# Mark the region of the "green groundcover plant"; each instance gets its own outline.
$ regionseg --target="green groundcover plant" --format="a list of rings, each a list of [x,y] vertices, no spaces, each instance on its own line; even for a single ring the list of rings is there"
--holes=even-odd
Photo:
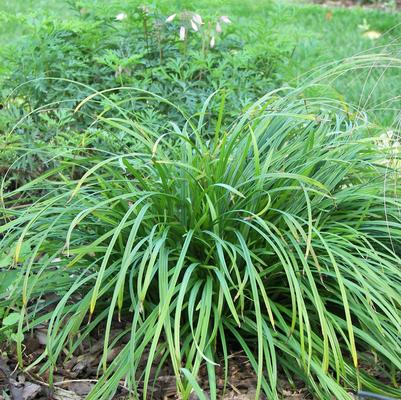
[[[47,324],[46,351],[30,367],[40,364],[42,372],[48,371],[51,385],[56,363],[67,361],[96,330],[104,331],[104,353],[99,365],[99,380],[87,398],[92,399],[111,398],[123,380],[134,398],[150,398],[152,363],[170,363],[175,372],[178,391],[185,400],[194,390],[201,400],[207,398],[196,380],[201,367],[206,365],[210,398],[217,399],[216,364],[221,363],[226,372],[231,349],[243,349],[258,378],[256,398],[263,392],[269,399],[278,399],[278,374],[300,378],[317,399],[350,399],[349,390],[365,389],[399,398],[401,392],[396,383],[401,364],[401,272],[400,157],[396,130],[389,138],[363,114],[329,98],[305,98],[305,88],[287,93],[271,92],[248,109],[234,124],[224,124],[224,101],[219,101],[213,125],[205,121],[213,96],[208,98],[199,113],[181,125],[171,122],[157,132],[136,121],[128,111],[99,92],[81,102],[77,109],[84,109],[90,102],[102,97],[114,110],[112,114],[95,118],[101,129],[123,131],[137,143],[135,151],[121,155],[66,156],[57,168],[13,191],[2,192],[2,225],[0,229],[1,272],[4,283],[0,291],[0,304],[9,318],[5,329],[13,331],[19,362],[23,366],[23,337],[40,324]],[[117,317],[127,322],[127,329],[117,338],[110,333]],[[374,364],[389,385],[368,374],[362,367]],[[109,363],[107,355],[123,338],[129,336],[119,354]]]
[[[247,105],[275,87],[277,80],[276,65],[287,58],[292,49],[290,38],[276,40],[276,22],[254,18],[244,21],[212,11],[199,13],[184,8],[170,6],[168,12],[153,5],[142,5],[137,1],[112,5],[72,2],[68,20],[55,17],[39,18],[20,16],[20,22],[28,32],[18,40],[0,48],[2,62],[0,75],[0,172],[4,172],[12,163],[13,169],[9,184],[16,187],[55,165],[46,162],[45,151],[61,152],[69,148],[95,148],[113,152],[122,152],[132,144],[125,135],[114,141],[105,131],[95,130],[83,133],[93,112],[107,112],[107,105],[102,102],[91,102],[86,114],[74,115],[74,109],[81,99],[91,93],[87,86],[99,90],[121,86],[132,86],[146,90],[168,99],[191,115],[197,112],[209,95],[218,89],[226,89],[227,117],[235,118]],[[185,121],[175,108],[169,107],[163,102],[151,108],[141,96],[119,98],[119,91],[114,91],[114,102],[125,101],[124,107],[136,112],[136,118],[146,125],[152,124],[154,129],[168,118],[180,123]],[[14,128],[15,122],[23,117],[25,121]],[[7,17],[14,20],[17,16],[11,15]]]

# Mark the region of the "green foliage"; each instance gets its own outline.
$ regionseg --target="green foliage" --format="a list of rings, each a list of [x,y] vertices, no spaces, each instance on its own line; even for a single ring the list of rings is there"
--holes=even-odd
[[[288,82],[293,86],[298,86],[313,70],[319,75],[323,65],[334,66],[346,59],[353,58],[357,56],[373,58],[380,54],[387,54],[399,58],[401,27],[399,23],[399,13],[358,7],[335,7],[329,8],[314,4],[302,4],[296,3],[285,8],[290,15],[281,25],[277,37],[284,37],[289,31],[297,40],[297,45],[289,63],[279,69],[282,79]],[[401,107],[401,100],[399,96],[399,68],[392,68],[392,62],[371,68],[354,69],[352,74],[346,74],[336,78],[335,82],[330,83],[344,98],[347,103],[358,105],[369,113],[369,118],[384,126],[390,126],[397,123],[398,111]],[[367,31],[373,31],[379,35],[376,39],[371,39],[365,35]]]
[[[245,352],[258,377],[257,399],[261,391],[270,399],[278,399],[277,372],[301,378],[316,398],[352,399],[348,391],[360,387],[399,398],[399,387],[387,387],[359,368],[373,353],[385,376],[395,382],[394,371],[401,368],[400,330],[401,322],[400,270],[401,238],[399,167],[399,153],[377,135],[381,132],[363,116],[339,102],[325,98],[305,99],[306,87],[279,98],[272,93],[256,103],[228,130],[224,128],[224,108],[219,100],[214,124],[205,124],[211,100],[207,100],[197,118],[190,118],[184,125],[165,124],[162,134],[127,117],[127,110],[114,103],[113,113],[97,120],[103,130],[123,129],[136,143],[135,151],[123,155],[65,158],[63,166],[14,191],[4,194],[3,225],[1,229],[0,253],[15,249],[8,268],[24,274],[13,292],[0,298],[3,304],[19,304],[26,322],[18,327],[19,335],[41,323],[48,323],[47,351],[34,363],[44,362],[41,371],[49,370],[51,379],[57,361],[67,347],[69,358],[93,331],[104,331],[103,373],[88,399],[111,398],[123,378],[135,394],[139,380],[144,380],[143,394],[134,396],[148,399],[152,361],[169,359],[175,371],[178,390],[186,400],[192,389],[203,397],[196,379],[202,364],[207,363],[211,399],[217,399],[215,365],[222,356],[226,368],[230,349],[237,346]],[[126,341],[110,338],[115,317],[127,322]],[[36,302],[54,292],[59,298],[50,314]],[[107,363],[107,353],[121,342],[124,347],[112,362]],[[66,178],[72,165],[86,172],[74,180]],[[19,196],[32,199],[32,204],[21,207]],[[22,343],[17,341],[19,360],[22,364]],[[28,258],[23,258],[21,248],[30,249]]]
[[[24,35],[1,50],[0,167],[2,179],[0,187],[0,338],[16,344],[19,364],[23,366],[24,335],[44,323],[48,328],[45,352],[33,363],[49,373],[51,383],[57,362],[68,360],[93,333],[104,332],[103,373],[88,399],[111,398],[123,378],[137,398],[139,380],[144,386],[143,399],[151,392],[152,361],[171,363],[177,379],[177,389],[185,400],[193,390],[199,398],[207,398],[197,380],[202,364],[207,366],[210,399],[217,399],[215,364],[222,360],[227,371],[229,351],[242,348],[258,377],[257,397],[262,391],[270,400],[279,398],[278,376],[299,377],[317,399],[350,399],[349,390],[360,388],[399,398],[395,372],[401,368],[400,331],[401,322],[400,271],[401,251],[399,126],[397,120],[399,97],[389,100],[401,67],[394,51],[399,27],[378,38],[380,45],[392,41],[373,59],[365,54],[348,63],[337,63],[333,68],[315,70],[310,79],[313,85],[292,90],[276,90],[252,105],[253,101],[285,80],[292,81],[321,61],[331,62],[372,47],[357,24],[383,33],[395,24],[395,15],[357,10],[335,11],[332,15],[317,6],[276,6],[274,19],[266,11],[266,2],[230,2],[232,24],[226,22],[223,2],[208,0],[201,4],[202,25],[190,1],[178,2],[188,10],[160,2],[159,7],[135,7],[132,2],[72,1],[73,8],[62,10],[69,19],[45,16],[32,18],[7,12],[0,14],[4,27],[23,25]],[[370,376],[358,366],[371,365],[375,361],[389,387]],[[117,339],[111,335],[116,318],[124,321],[125,329]],[[286,62],[294,46],[294,31],[300,40],[293,53],[293,67]],[[106,362],[110,350],[123,347],[113,362]],[[346,104],[349,99],[368,109],[366,114]],[[294,13],[285,25],[281,18],[284,9]],[[394,128],[382,130],[374,122],[384,122]]]
[[[166,23],[166,14],[153,7],[126,7],[126,11],[116,15],[105,7],[88,7],[77,1],[74,16],[66,20],[49,17],[31,27],[31,34],[2,50],[5,61],[0,79],[2,86],[3,108],[0,112],[0,131],[4,132],[0,145],[4,149],[0,158],[0,169],[5,172],[11,164],[10,178],[17,186],[53,165],[53,154],[73,148],[96,148],[111,152],[119,152],[133,144],[123,138],[117,142],[103,134],[82,134],[83,128],[87,126],[93,114],[107,112],[107,106],[102,101],[90,103],[85,114],[81,113],[79,118],[73,118],[74,109],[81,100],[95,91],[124,87],[133,87],[151,92],[169,100],[180,107],[187,115],[194,115],[209,95],[218,89],[222,89],[232,120],[251,101],[256,100],[278,83],[275,74],[276,64],[286,57],[290,49],[289,43],[279,43],[275,40],[274,25],[267,26],[260,20],[252,20],[252,28],[223,20],[217,15],[203,17],[202,24],[194,21],[195,13],[191,11],[178,12],[175,19]],[[155,127],[164,123],[167,118],[179,123],[185,120],[175,109],[153,98],[153,108],[139,95],[129,99],[119,97],[119,92],[115,91],[114,101],[125,101],[124,107]],[[180,41],[179,32],[181,27],[185,27],[185,39]]]
[[[21,314],[13,312],[9,314],[3,318],[4,310],[0,308],[0,321],[2,318],[2,325],[0,328],[0,339],[3,335],[7,340],[11,340],[16,342],[24,340],[24,336],[20,334],[20,337],[16,328],[21,318]]]

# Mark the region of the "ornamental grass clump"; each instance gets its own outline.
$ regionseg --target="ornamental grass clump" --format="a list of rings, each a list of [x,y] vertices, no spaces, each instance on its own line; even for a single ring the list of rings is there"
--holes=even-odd
[[[51,385],[56,364],[67,361],[93,333],[101,331],[104,345],[98,380],[87,399],[110,399],[123,381],[134,398],[151,398],[153,379],[152,365],[169,363],[175,371],[177,390],[185,400],[194,390],[200,399],[219,397],[216,364],[220,364],[227,374],[228,357],[241,348],[258,376],[255,398],[279,399],[278,376],[298,377],[317,399],[351,399],[350,390],[364,389],[396,397],[401,394],[396,384],[396,371],[401,369],[401,294],[401,237],[399,167],[399,155],[379,142],[382,131],[358,112],[330,99],[306,99],[295,92],[279,97],[273,92],[256,103],[231,128],[224,128],[223,104],[214,127],[204,123],[210,97],[199,114],[180,127],[172,123],[158,134],[132,121],[118,105],[114,115],[97,119],[104,129],[120,129],[137,140],[137,152],[105,158],[65,158],[59,167],[16,191],[3,194],[0,252],[9,262],[3,274],[13,274],[13,284],[0,295],[1,303],[20,313],[15,338],[20,365],[24,366],[23,339],[38,325],[47,325],[46,351],[28,369],[38,365],[48,373]],[[373,360],[391,385],[380,382],[363,369]],[[208,388],[201,387],[196,378],[206,365]],[[111,333],[117,319],[126,322],[124,331],[116,336]],[[112,360],[107,355],[122,343],[121,350]],[[81,173],[74,180],[69,173],[72,167]],[[30,199],[30,204],[17,202],[22,195]]]

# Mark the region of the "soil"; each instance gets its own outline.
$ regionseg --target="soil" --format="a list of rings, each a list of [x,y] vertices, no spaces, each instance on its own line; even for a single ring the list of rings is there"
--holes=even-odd
[[[394,7],[397,9],[401,9],[401,0],[395,0],[393,7],[390,2],[381,1],[371,2],[362,2],[359,0],[312,0],[312,2],[323,5],[327,6],[331,6],[350,7],[361,6],[365,8],[380,9],[387,11],[394,9]]]
[[[39,375],[40,363],[28,372],[17,368],[16,352],[14,348],[7,347],[0,348],[0,400],[84,400],[99,378],[98,370],[103,348],[103,342],[100,334],[98,338],[85,339],[78,352],[71,357],[59,360],[54,373],[54,384],[51,388],[48,383],[49,377],[46,373]],[[216,367],[218,398],[222,400],[254,400],[257,380],[254,372],[245,354],[241,351],[233,351],[228,358],[228,379],[225,387],[224,382],[224,371],[222,367]],[[178,400],[175,378],[172,367],[166,363],[156,376],[158,361],[156,359],[151,369],[152,392],[146,397],[153,400]],[[282,400],[313,400],[312,396],[302,382],[294,376],[291,383],[284,375],[279,373],[278,382],[278,389]],[[24,353],[24,362],[27,366],[39,358],[44,351],[47,337],[46,326],[36,328],[25,342]],[[390,383],[372,357],[372,361],[368,359],[366,365],[361,367],[366,372],[386,384]],[[208,399],[208,381],[206,368],[203,364],[199,374],[199,383]],[[127,400],[131,398],[128,389],[124,386],[124,382],[120,382],[120,386],[113,400]],[[123,337],[120,344],[110,350],[108,357],[109,362],[117,356],[127,342]],[[111,339],[122,333],[126,328],[122,324],[111,332]],[[138,369],[140,373],[144,371],[147,360],[146,353]],[[138,391],[140,392],[143,383],[138,376]],[[189,400],[199,399],[193,392]],[[268,400],[263,396],[259,396],[259,400]],[[397,380],[401,383],[401,372]],[[225,365],[221,360],[220,365]]]
[[[101,342],[84,349],[77,355],[57,366],[54,377],[54,385],[52,389],[47,382],[48,375],[38,375],[39,366],[27,372],[18,369],[16,365],[15,352],[9,349],[7,353],[3,351],[0,357],[0,400],[7,400],[1,395],[5,393],[13,400],[42,400],[46,399],[63,400],[83,400],[97,382],[97,368],[99,364],[102,346]],[[217,367],[218,398],[224,400],[255,400],[256,377],[245,355],[240,351],[229,356],[228,383],[224,389],[224,369]],[[169,400],[178,399],[174,375],[170,366],[166,365],[156,379],[153,391],[148,397],[156,400]],[[279,389],[283,399],[292,400],[301,400],[312,399],[306,388],[299,382],[295,381],[292,385],[284,378],[279,378]],[[44,347],[40,333],[36,338],[28,341],[25,356],[27,363],[32,362],[42,353]],[[120,400],[129,399],[129,392],[122,381],[114,400]],[[201,369],[199,382],[207,397],[207,372],[205,366]],[[113,359],[121,348],[115,348],[111,356]],[[189,399],[194,400],[199,399],[193,393]],[[141,382],[138,382],[139,392],[141,387]],[[268,400],[261,396],[260,400]],[[156,370],[156,363],[153,368]]]

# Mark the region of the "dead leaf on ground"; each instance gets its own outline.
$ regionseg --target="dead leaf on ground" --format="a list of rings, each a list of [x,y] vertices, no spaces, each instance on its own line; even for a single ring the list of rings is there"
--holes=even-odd
[[[325,15],[326,22],[327,21],[331,21],[333,17],[333,13],[330,9]]]
[[[80,381],[78,381],[69,383],[68,386],[69,390],[80,396],[86,396],[92,389],[94,385],[95,384],[84,380]]]
[[[380,32],[372,30],[368,31],[363,33],[363,37],[367,38],[371,40],[375,40],[381,37],[382,34]]]
[[[70,371],[71,375],[73,376],[77,376],[84,371],[97,364],[98,360],[98,359],[97,355],[93,354],[84,354],[73,358],[66,363],[65,364],[65,368]]]
[[[22,391],[22,399],[25,400],[32,400],[40,393],[42,389],[40,385],[33,383],[29,382],[25,382]]]
[[[83,397],[80,396],[74,392],[69,390],[67,390],[60,388],[55,388],[53,394],[53,396],[54,400],[82,400]]]

